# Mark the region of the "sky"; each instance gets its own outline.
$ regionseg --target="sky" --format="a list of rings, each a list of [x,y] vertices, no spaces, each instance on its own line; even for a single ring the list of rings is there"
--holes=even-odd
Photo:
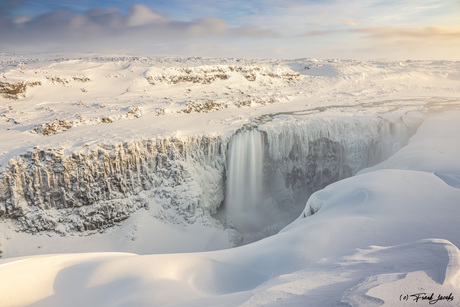
[[[383,59],[403,60],[407,59],[460,60],[460,0],[392,0],[388,1],[374,0],[256,0],[252,1],[194,0],[72,0],[0,0],[0,52],[28,53],[33,52],[96,52],[116,54],[163,55],[260,58]]]

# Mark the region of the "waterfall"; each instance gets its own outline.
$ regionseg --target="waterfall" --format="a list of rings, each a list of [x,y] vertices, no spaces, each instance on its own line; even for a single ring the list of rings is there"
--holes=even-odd
[[[225,200],[221,217],[228,227],[234,227],[242,236],[242,244],[257,240],[275,233],[288,224],[301,213],[309,196],[314,192],[334,182],[353,175],[364,168],[371,166],[389,157],[397,150],[406,144],[409,138],[423,120],[424,115],[419,113],[398,117],[347,117],[279,116],[258,125],[257,129],[240,131],[233,135],[229,145],[227,157]]]
[[[264,143],[262,134],[256,130],[244,131],[233,135],[229,148],[226,189],[226,210],[227,214],[235,228],[241,231],[250,231],[258,227],[257,225],[259,218],[257,216],[259,209],[263,202],[263,167]]]

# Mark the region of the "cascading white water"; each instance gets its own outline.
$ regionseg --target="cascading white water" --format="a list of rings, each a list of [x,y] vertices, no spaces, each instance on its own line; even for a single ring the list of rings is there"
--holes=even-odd
[[[258,228],[257,224],[258,218],[257,219],[258,210],[263,201],[263,166],[264,144],[262,134],[256,130],[247,130],[233,135],[230,143],[228,161],[226,191],[226,209],[227,215],[237,230],[250,233],[253,229]]]

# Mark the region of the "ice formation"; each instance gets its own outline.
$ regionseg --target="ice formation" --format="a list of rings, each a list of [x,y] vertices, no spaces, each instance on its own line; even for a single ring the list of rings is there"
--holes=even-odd
[[[51,150],[45,151],[39,150],[30,152],[11,160],[2,175],[0,186],[0,216],[15,220],[19,231],[36,232],[46,230],[56,230],[65,233],[105,228],[125,219],[135,210],[152,207],[159,219],[173,221],[181,216],[191,222],[205,212],[214,213],[223,199],[223,182],[226,152],[222,138],[202,136],[182,140],[175,138],[131,142],[112,146],[100,147],[94,151],[75,153],[66,157],[62,152]]]

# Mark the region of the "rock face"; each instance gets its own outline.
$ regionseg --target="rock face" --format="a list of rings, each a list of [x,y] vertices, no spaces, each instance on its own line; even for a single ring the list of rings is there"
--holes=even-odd
[[[0,217],[16,220],[19,230],[32,232],[61,229],[65,232],[99,229],[109,226],[128,217],[133,211],[143,207],[155,206],[162,209],[157,212],[159,218],[166,218],[167,210],[172,210],[171,214],[182,216],[187,220],[192,221],[203,212],[214,213],[224,197],[223,184],[225,168],[226,144],[221,137],[190,137],[184,140],[172,138],[125,143],[117,146],[102,147],[83,153],[76,153],[66,157],[58,150],[37,151],[29,152],[11,161],[1,176],[0,189]]]
[[[362,169],[373,165],[388,158],[400,148],[406,145],[409,139],[416,131],[418,126],[422,123],[424,115],[388,118],[374,117],[332,117],[286,116],[275,118],[272,122],[259,126],[259,130],[264,134],[266,146],[264,169],[265,175],[265,187],[272,191],[285,188],[292,189],[294,200],[300,200],[303,206],[309,195],[315,191],[323,188],[327,185],[339,180],[352,176]],[[281,181],[282,187],[274,187],[276,181]],[[283,178],[278,178],[281,173]]]
[[[193,223],[198,216],[215,214],[226,198],[230,199],[228,188],[229,177],[227,153],[234,138],[206,135],[180,139],[175,137],[127,142],[122,144],[107,146],[100,145],[86,150],[66,155],[62,150],[34,150],[13,159],[0,175],[0,219],[13,219],[18,231],[35,232],[50,230],[65,234],[77,231],[101,230],[127,218],[133,212],[141,208],[149,209],[150,213],[159,219],[174,223],[188,222]],[[286,116],[276,116],[259,124],[249,132],[259,134],[263,148],[253,160],[261,159],[263,167],[262,184],[263,193],[258,206],[267,213],[267,220],[260,223],[263,227],[271,227],[281,219],[291,219],[303,209],[307,196],[335,181],[354,175],[357,171],[381,161],[406,144],[408,140],[422,121],[423,117],[385,119],[378,117],[316,117],[290,115]],[[238,174],[239,178],[245,178],[246,174]],[[225,207],[232,206],[231,202],[226,202]],[[244,153],[246,148],[236,150]],[[245,146],[243,141],[238,146]]]

